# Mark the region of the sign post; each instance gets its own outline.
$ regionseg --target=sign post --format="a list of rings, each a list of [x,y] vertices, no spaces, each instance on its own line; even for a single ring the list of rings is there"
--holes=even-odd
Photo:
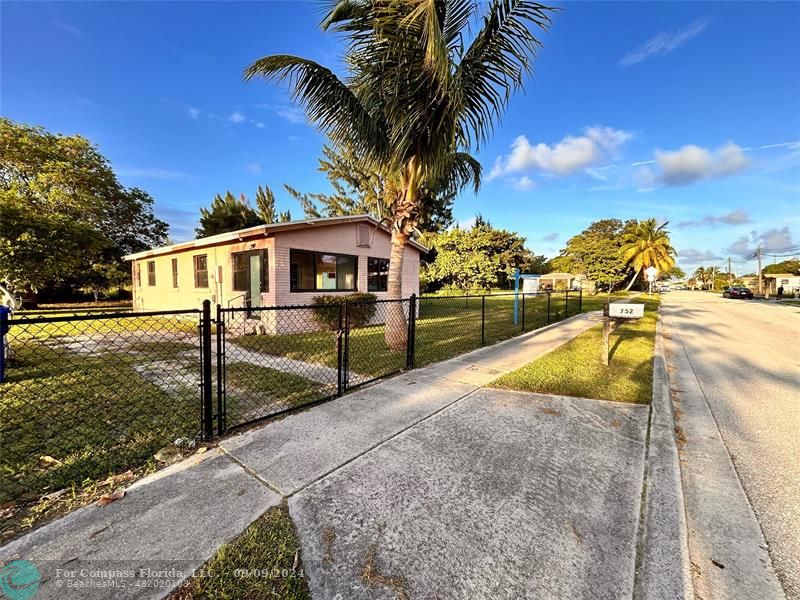
[[[652,295],[652,291],[653,285],[656,280],[658,273],[658,269],[650,265],[645,271],[646,278],[649,284],[648,291],[648,295]]]
[[[623,322],[627,320],[636,320],[643,317],[644,309],[644,303],[635,303],[623,301],[607,302],[604,308],[603,325],[602,354],[601,356],[603,365],[608,367],[610,348],[609,339],[612,332]]]

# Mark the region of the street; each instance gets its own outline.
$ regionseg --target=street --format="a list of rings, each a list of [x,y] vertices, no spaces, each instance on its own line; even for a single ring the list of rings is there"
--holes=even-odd
[[[715,421],[745,493],[768,545],[771,562],[787,597],[793,599],[800,598],[800,308],[755,301],[723,299],[715,294],[696,291],[666,293],[662,301],[665,335],[674,336],[676,348],[685,350],[687,361],[677,369],[692,370]],[[679,401],[682,390],[674,390]],[[691,512],[691,504],[687,499],[687,513]],[[684,464],[685,470],[698,467]],[[706,501],[714,501],[712,491]]]

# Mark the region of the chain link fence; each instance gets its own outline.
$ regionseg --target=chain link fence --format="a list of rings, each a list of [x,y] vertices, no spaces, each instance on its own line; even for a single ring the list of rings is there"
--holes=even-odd
[[[202,310],[16,317],[0,321],[5,330],[3,349],[5,379],[0,385],[0,503],[54,491],[147,463],[160,448],[213,438],[235,428],[342,395],[346,391],[398,372],[441,361],[542,327],[582,311],[582,295],[578,292],[414,297],[396,301],[350,301],[335,305],[228,308],[217,306],[214,315],[207,300]]]
[[[143,464],[161,448],[179,439],[194,440],[200,432],[201,360],[200,311],[177,311],[173,312],[102,314],[14,318],[9,320],[3,346],[5,377],[0,386],[0,504],[29,494],[56,490]]]

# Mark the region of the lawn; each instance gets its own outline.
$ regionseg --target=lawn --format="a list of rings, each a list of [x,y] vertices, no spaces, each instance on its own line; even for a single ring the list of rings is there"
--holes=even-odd
[[[422,366],[450,358],[473,350],[482,346],[481,325],[482,302],[485,314],[483,345],[490,345],[523,333],[523,307],[520,299],[517,325],[513,323],[514,307],[513,295],[494,296],[450,297],[446,296],[424,297],[419,299],[419,314],[416,323],[415,366]],[[232,342],[249,350],[321,364],[334,368],[337,366],[336,331],[322,330],[305,333],[277,335],[249,335],[236,338]],[[404,369],[406,365],[406,351],[391,351],[385,341],[385,326],[381,324],[351,330],[349,337],[349,369],[351,373],[367,378],[384,376]],[[548,325],[548,298],[543,296],[526,296],[524,308],[524,332]],[[570,295],[567,306],[563,293],[552,294],[550,301],[550,322],[556,322],[579,312],[578,294]],[[582,312],[601,309],[607,295],[583,298]]]
[[[611,349],[609,366],[603,366],[601,359],[602,337],[602,324],[594,327],[558,348],[525,366],[494,381],[491,385],[500,388],[644,404],[649,403],[652,393],[653,358],[658,305],[658,299],[649,299],[645,302],[645,316],[640,320],[622,324],[611,336],[610,345]]]
[[[194,439],[199,430],[198,347],[191,342],[167,339],[162,342],[135,340],[120,352],[114,345],[72,349],[51,339],[40,340],[31,336],[18,336],[11,341],[12,356],[7,366],[5,383],[0,384],[0,441],[0,506],[30,520],[27,509],[44,495],[66,489],[66,498],[83,494],[80,490],[113,473],[145,468],[158,450],[182,437]],[[3,518],[3,530],[19,525]]]
[[[329,396],[336,392],[336,387],[315,382],[296,374],[267,367],[241,362],[227,362],[226,367],[226,398],[227,426],[233,426],[306,404],[315,400]]]
[[[8,336],[10,341],[34,338],[47,339],[58,337],[96,336],[134,332],[146,333],[151,332],[159,336],[165,333],[198,333],[199,315],[194,313],[173,316],[167,315],[146,316],[132,313],[128,316],[104,317],[86,311],[55,315],[35,313],[28,315],[15,313]],[[42,322],[36,322],[39,316],[43,317]],[[14,321],[19,321],[19,325],[13,325]],[[73,317],[79,317],[78,321]],[[95,318],[84,318],[90,316]]]
[[[311,598],[300,557],[300,546],[288,510],[284,505],[271,509],[256,521],[240,536],[232,542],[221,547],[213,558],[202,567],[197,574],[190,578],[170,596],[170,600],[265,599],[305,600]]]

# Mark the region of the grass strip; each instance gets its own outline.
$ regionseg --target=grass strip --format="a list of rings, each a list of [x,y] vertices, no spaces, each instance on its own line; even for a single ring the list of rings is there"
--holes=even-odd
[[[170,600],[238,599],[259,600],[273,599],[302,600],[311,598],[300,558],[300,546],[288,510],[284,504],[271,509],[258,519],[236,540],[219,548],[215,556],[171,595]]]
[[[491,383],[491,387],[642,404],[649,404],[652,394],[653,361],[658,300],[646,300],[644,317],[637,321],[622,323],[610,337],[610,365],[604,366],[601,359],[602,337],[602,325],[593,327],[562,346],[521,368],[505,375]]]

